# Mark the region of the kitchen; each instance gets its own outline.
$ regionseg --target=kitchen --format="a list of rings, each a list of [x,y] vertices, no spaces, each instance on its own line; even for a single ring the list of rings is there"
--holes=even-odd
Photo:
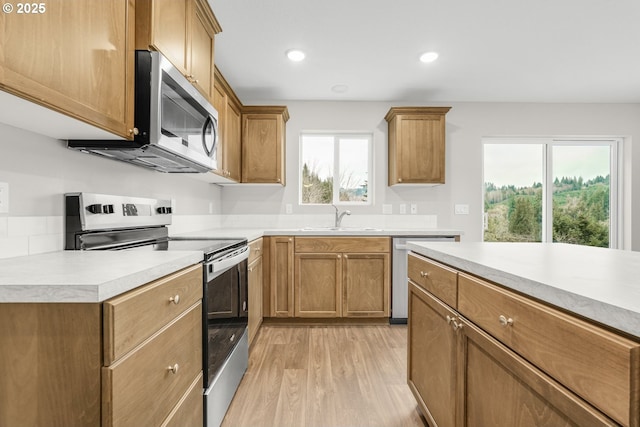
[[[62,195],[69,192],[136,195],[172,200],[175,210],[170,228],[173,235],[220,228],[296,229],[312,226],[327,226],[333,224],[334,214],[332,207],[301,206],[298,202],[299,134],[306,130],[368,130],[373,133],[374,167],[372,205],[349,207],[353,214],[343,218],[343,225],[391,228],[400,223],[405,227],[420,228],[427,224],[432,228],[462,230],[462,242],[482,241],[482,192],[481,139],[488,135],[594,135],[621,136],[628,140],[623,158],[625,179],[623,248],[634,250],[640,248],[640,232],[631,222],[639,208],[640,175],[634,173],[633,166],[639,164],[640,151],[632,150],[631,139],[640,132],[637,119],[640,108],[637,100],[607,98],[583,100],[576,97],[559,100],[532,99],[527,102],[511,98],[436,98],[424,95],[420,98],[400,97],[398,102],[374,100],[305,100],[258,96],[259,92],[232,85],[236,91],[247,90],[241,101],[246,105],[286,105],[290,118],[286,125],[286,185],[212,185],[204,180],[187,176],[162,174],[126,164],[94,157],[67,149],[62,139],[83,137],[95,130],[79,122],[38,107],[2,92],[2,155],[0,159],[0,182],[9,183],[8,213],[0,213],[0,257],[7,258],[62,250],[64,239],[64,211]],[[391,107],[401,105],[452,106],[447,114],[446,180],[444,185],[432,187],[387,186],[387,124],[383,119]],[[216,62],[229,81],[235,83],[230,61],[223,62],[225,36],[234,31],[232,22],[224,20],[224,4],[211,4],[223,30],[216,38]],[[631,32],[635,30],[629,14],[615,15],[620,27]],[[469,205],[469,215],[454,215],[455,204]],[[408,207],[415,203],[417,214],[399,213],[403,204]],[[620,49],[618,63],[632,67],[622,56],[626,50]],[[391,214],[383,213],[384,205],[391,205]],[[291,46],[283,46],[276,54],[284,57],[284,50]],[[627,95],[638,91],[627,87]]]

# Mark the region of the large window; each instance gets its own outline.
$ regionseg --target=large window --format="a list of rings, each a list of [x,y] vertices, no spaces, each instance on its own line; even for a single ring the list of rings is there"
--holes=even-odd
[[[484,241],[509,241],[560,242],[593,246],[617,248],[618,244],[617,196],[619,192],[618,185],[618,152],[619,140],[583,140],[508,138],[488,138],[483,141],[484,173]]]
[[[301,172],[300,187],[300,204],[370,204],[370,182],[372,159],[371,148],[372,138],[371,134],[346,134],[302,133],[300,141],[300,151],[301,155],[300,168]]]

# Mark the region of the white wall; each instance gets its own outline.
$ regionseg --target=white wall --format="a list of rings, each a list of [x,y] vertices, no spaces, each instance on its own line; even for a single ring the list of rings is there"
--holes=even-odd
[[[172,198],[176,200],[175,232],[196,230],[233,222],[240,216],[273,215],[279,218],[275,223],[286,224],[285,204],[292,203],[294,216],[299,220],[301,215],[320,215],[330,220],[334,214],[331,207],[298,206],[298,136],[301,130],[349,130],[372,131],[374,135],[375,162],[373,206],[352,208],[353,215],[344,219],[344,225],[359,225],[358,216],[379,220],[383,204],[393,204],[394,218],[404,219],[399,214],[399,203],[417,203],[419,216],[406,215],[406,222],[414,226],[424,223],[431,227],[435,214],[438,227],[463,230],[465,241],[476,241],[481,239],[481,195],[482,189],[481,138],[485,136],[516,135],[547,135],[621,136],[626,138],[625,165],[629,178],[625,190],[627,232],[626,246],[640,251],[640,225],[631,228],[631,218],[640,216],[640,149],[632,150],[633,141],[640,141],[640,104],[532,104],[460,103],[440,104],[454,107],[447,115],[447,163],[446,184],[434,187],[387,187],[386,143],[387,127],[384,117],[390,107],[403,104],[380,102],[276,102],[271,104],[288,104],[291,118],[287,124],[287,186],[235,186],[219,187],[186,176],[163,174],[126,164],[96,157],[66,149],[64,142],[27,131],[0,124],[0,182],[10,183],[10,213],[0,215],[0,257],[13,256],[62,249],[63,193],[76,191]],[[455,203],[470,204],[470,216],[452,215]],[[370,221],[362,220],[365,225],[375,225]]]
[[[332,207],[298,206],[298,185],[299,135],[301,131],[316,130],[341,131],[371,131],[374,135],[374,204],[369,207],[349,208],[355,213],[344,221],[355,221],[358,215],[380,215],[384,204],[392,204],[394,214],[398,214],[400,203],[418,203],[418,214],[437,215],[438,227],[464,230],[464,241],[480,241],[482,233],[482,162],[481,139],[486,136],[625,136],[625,168],[628,180],[625,189],[625,219],[627,231],[625,246],[640,250],[640,225],[631,229],[631,217],[640,215],[640,149],[632,150],[632,140],[640,141],[640,104],[568,104],[468,103],[424,104],[435,106],[452,106],[447,116],[447,141],[446,184],[433,187],[387,187],[387,124],[383,119],[391,106],[402,106],[402,103],[374,102],[289,102],[275,101],[269,104],[287,105],[291,116],[287,124],[287,186],[227,186],[222,190],[223,214],[234,215],[251,213],[285,215],[285,204],[293,204],[293,214],[332,214]],[[470,215],[454,215],[453,210],[456,203],[469,204]]]
[[[9,183],[9,214],[0,213],[0,257],[15,256],[62,249],[63,218],[64,212],[63,193],[78,191],[175,199],[176,213],[173,223],[182,231],[201,229],[211,220],[211,226],[216,226],[221,208],[221,192],[220,187],[180,175],[159,173],[132,165],[101,158],[67,149],[64,142],[10,126],[0,124],[0,182]]]

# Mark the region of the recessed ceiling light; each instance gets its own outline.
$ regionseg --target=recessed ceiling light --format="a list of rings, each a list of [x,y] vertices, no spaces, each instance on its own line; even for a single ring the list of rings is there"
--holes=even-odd
[[[302,51],[298,49],[291,49],[287,51],[286,50],[286,55],[291,61],[296,62],[302,61],[305,57],[305,53]]]
[[[420,61],[424,63],[427,63],[434,62],[438,57],[439,56],[437,52],[425,52],[427,53],[423,53],[420,57]]]
[[[337,84],[339,85],[334,85],[331,89],[333,92],[338,93],[345,93],[348,91],[349,87],[347,85],[341,84]]]

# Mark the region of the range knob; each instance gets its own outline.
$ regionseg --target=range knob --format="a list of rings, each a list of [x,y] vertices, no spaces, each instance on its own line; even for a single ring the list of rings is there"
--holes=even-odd
[[[171,207],[166,207],[162,206],[157,208],[157,213],[160,214],[171,214],[172,210]]]
[[[110,205],[104,205],[102,208],[102,212],[105,214],[113,214],[114,212],[114,205],[112,204],[108,204]]]
[[[101,204],[93,204],[86,207],[86,210],[94,214],[99,214],[103,212],[103,208]]]

